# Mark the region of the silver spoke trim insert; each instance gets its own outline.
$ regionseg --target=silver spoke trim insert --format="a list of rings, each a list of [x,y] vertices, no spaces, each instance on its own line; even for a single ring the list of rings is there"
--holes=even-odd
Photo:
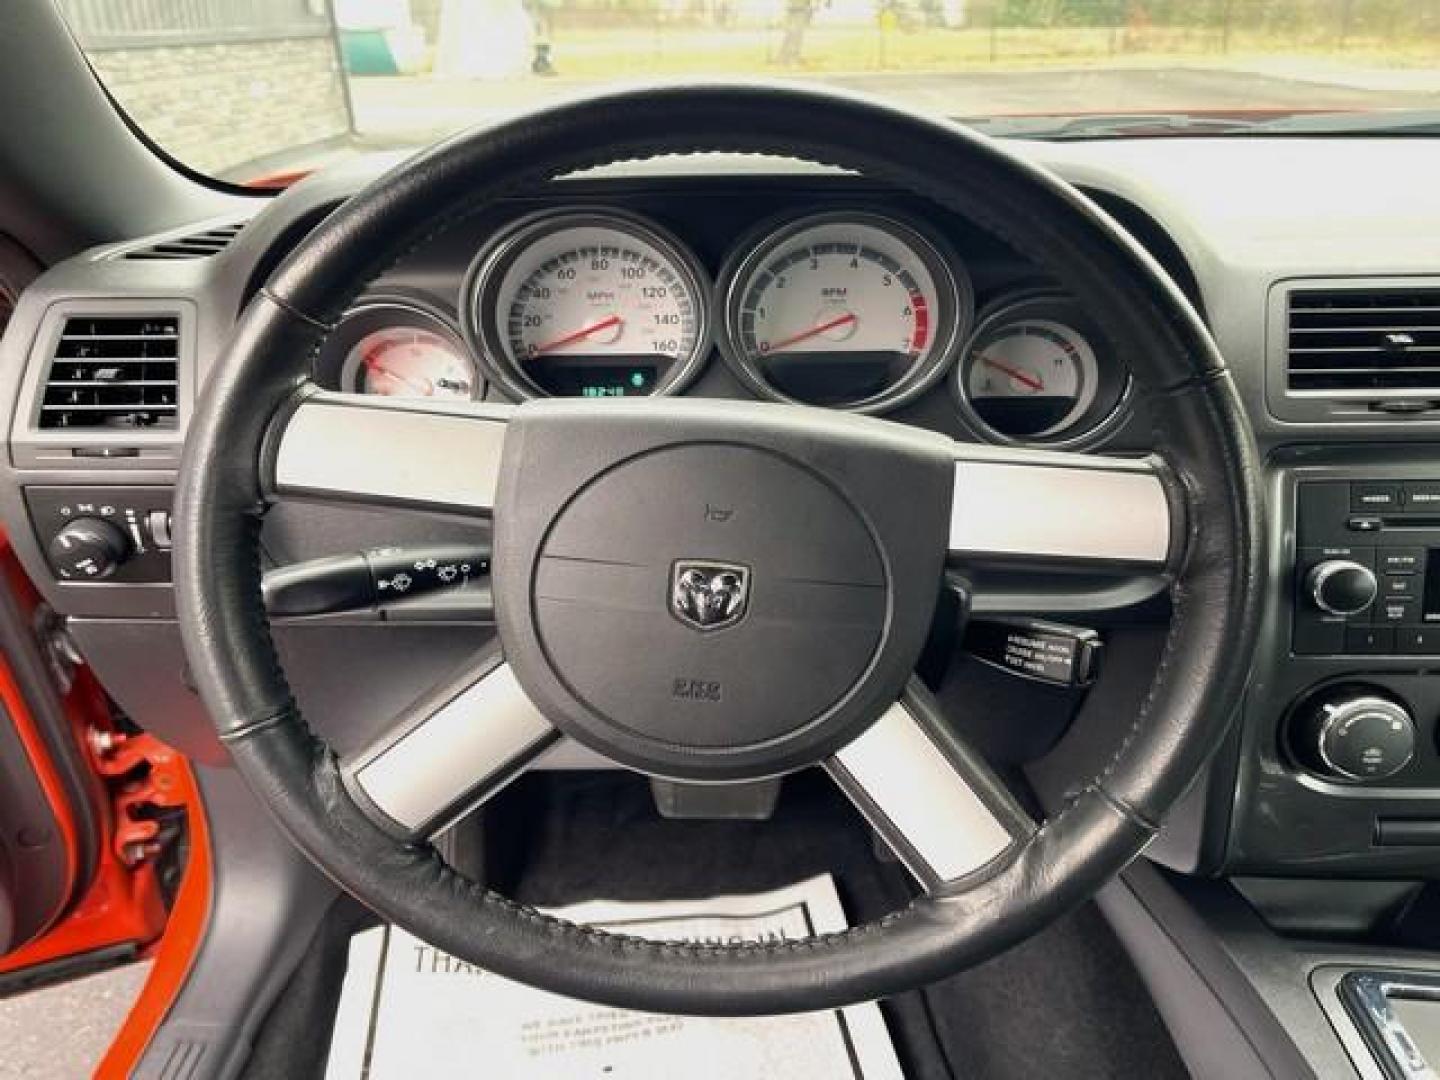
[[[282,422],[274,446],[269,487],[276,496],[296,495],[483,513],[493,508],[509,406],[389,400],[361,395],[319,392],[304,398]]]
[[[489,797],[559,738],[557,731],[530,701],[508,665],[503,663],[417,721],[389,743],[365,752],[359,764],[350,767],[351,782],[375,808],[414,836],[429,836]]]
[[[1090,457],[1046,451],[966,447],[957,452],[949,550],[958,557],[1030,558],[1163,567],[1170,557],[1174,524],[1165,488],[1150,462]]]
[[[993,861],[1017,841],[1008,827],[996,816],[945,751],[902,703],[893,704],[867,731],[833,756],[826,769],[921,883],[929,887],[962,878]]]

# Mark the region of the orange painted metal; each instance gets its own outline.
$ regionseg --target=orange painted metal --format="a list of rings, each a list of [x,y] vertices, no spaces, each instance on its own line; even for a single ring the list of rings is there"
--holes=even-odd
[[[97,1080],[121,1080],[130,1076],[184,984],[204,935],[211,908],[212,870],[210,838],[198,790],[188,766],[178,757],[176,798],[186,806],[189,842],[188,858],[165,931],[153,953],[154,964],[141,993],[95,1074]]]
[[[0,695],[6,712],[10,716],[59,829],[66,859],[66,892],[73,893],[82,862],[75,815],[63,782],[52,761],[46,744],[35,723],[7,657],[0,652]],[[39,602],[38,594],[22,570],[6,535],[0,530],[0,588],[8,588],[27,617]],[[0,972],[7,969],[1,964]]]
[[[94,796],[102,813],[102,842],[90,883],[67,911],[40,936],[0,959],[0,974],[13,972],[122,945],[129,945],[142,957],[155,949],[166,927],[168,912],[155,860],[159,827],[150,810],[184,806],[199,814],[199,796],[186,761],[172,749],[148,735],[127,736],[118,729],[103,691],[87,668],[78,668],[63,703],[71,732],[94,774]],[[0,656],[0,693],[61,828],[72,887],[86,854],[79,851],[73,808],[4,656]],[[41,601],[0,531],[0,588],[8,588],[28,617]]]

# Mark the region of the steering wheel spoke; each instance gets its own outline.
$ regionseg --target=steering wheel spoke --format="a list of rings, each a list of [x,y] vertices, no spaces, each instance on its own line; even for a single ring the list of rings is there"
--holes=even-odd
[[[386,832],[409,841],[428,838],[496,793],[560,737],[558,732],[529,699],[497,649],[459,676],[411,706],[405,717],[377,740],[341,762],[341,774],[356,803]]]
[[[925,889],[932,891],[960,882],[1000,860],[1034,833],[1034,822],[985,762],[945,727],[927,693],[914,686],[861,735],[826,761],[826,771]]]
[[[1107,458],[1040,450],[957,444],[948,558],[959,565],[1009,563],[1041,568],[1152,571],[1164,569],[1171,563],[1181,525],[1165,488],[1157,460]]]
[[[510,406],[490,404],[399,399],[315,390],[298,395],[293,406],[276,417],[268,441],[266,490],[273,498],[295,497],[452,512],[487,517],[493,506]]]

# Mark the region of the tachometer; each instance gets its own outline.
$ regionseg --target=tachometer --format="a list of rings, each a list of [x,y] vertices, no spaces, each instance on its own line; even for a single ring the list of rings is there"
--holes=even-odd
[[[783,225],[732,260],[721,277],[726,301],[722,350],[742,379],[764,396],[868,412],[890,407],[915,396],[939,378],[968,327],[973,312],[972,288],[958,260],[938,241],[895,219],[867,212],[839,211],[814,215]]]
[[[997,440],[1050,445],[1071,445],[1098,435],[1117,414],[1129,384],[1128,370],[1103,354],[1103,340],[1078,305],[1063,296],[1034,295],[1000,304],[983,317],[973,337],[966,343],[955,379],[961,409],[982,433]]]
[[[677,390],[698,370],[709,344],[705,273],[680,244],[656,226],[634,215],[609,210],[548,213],[522,220],[490,244],[475,261],[466,281],[467,331],[474,336],[496,379],[518,398],[539,395],[601,397],[649,395]]]

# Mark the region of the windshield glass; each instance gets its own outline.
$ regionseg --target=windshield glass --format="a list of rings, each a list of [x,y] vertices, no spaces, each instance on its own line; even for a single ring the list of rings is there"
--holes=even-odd
[[[1045,138],[1080,138],[1395,130],[1425,135],[1440,118],[1440,0],[57,0],[97,73],[123,108],[165,150],[194,168],[234,181],[278,183],[345,154],[421,144],[460,128],[593,88],[639,80],[700,76],[798,78],[872,93],[906,106],[976,122],[994,133]]]

